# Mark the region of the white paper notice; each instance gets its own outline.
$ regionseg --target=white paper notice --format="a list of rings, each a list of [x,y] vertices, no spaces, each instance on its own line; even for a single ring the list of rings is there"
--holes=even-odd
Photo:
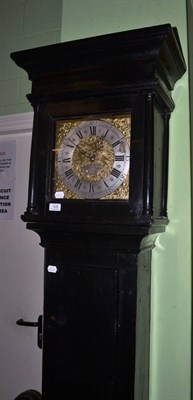
[[[16,165],[16,141],[0,141],[0,220],[9,220],[13,219],[14,215],[14,203],[15,187],[16,171],[15,173]]]

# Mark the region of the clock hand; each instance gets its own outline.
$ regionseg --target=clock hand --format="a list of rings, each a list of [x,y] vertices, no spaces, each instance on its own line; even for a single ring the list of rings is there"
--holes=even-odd
[[[90,154],[87,152],[83,150],[79,147],[78,149],[79,153],[80,153],[88,158],[90,157]]]
[[[90,146],[91,153],[88,153],[90,152],[83,150],[80,146],[78,149],[79,153],[80,153],[90,160],[91,162],[95,161],[96,157],[94,153],[96,151],[98,150],[96,149],[93,149],[93,146]],[[94,152],[93,151],[94,150]]]

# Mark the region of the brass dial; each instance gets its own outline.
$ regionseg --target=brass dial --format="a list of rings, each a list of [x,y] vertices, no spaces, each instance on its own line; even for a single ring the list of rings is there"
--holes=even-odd
[[[68,193],[71,193],[73,198],[97,199],[104,198],[108,198],[122,185],[124,181],[128,180],[130,151],[128,141],[125,134],[113,124],[105,120],[88,120],[74,125],[64,136],[60,144],[56,161],[58,175],[64,186],[64,197],[71,198]]]

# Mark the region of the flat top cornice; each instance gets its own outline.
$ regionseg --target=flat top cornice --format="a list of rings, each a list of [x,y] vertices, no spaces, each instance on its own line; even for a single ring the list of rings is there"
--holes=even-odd
[[[30,80],[34,80],[52,75],[54,79],[58,75],[69,76],[75,75],[73,79],[81,81],[85,79],[93,82],[93,75],[94,80],[104,84],[105,78],[108,82],[105,71],[110,70],[115,85],[120,83],[120,78],[115,77],[122,74],[121,85],[126,76],[126,84],[130,84],[134,82],[147,81],[157,78],[165,84],[168,90],[173,90],[176,81],[184,74],[186,67],[181,47],[176,28],[172,28],[170,24],[156,26],[115,33],[51,45],[12,53],[11,57],[17,65],[27,71]]]

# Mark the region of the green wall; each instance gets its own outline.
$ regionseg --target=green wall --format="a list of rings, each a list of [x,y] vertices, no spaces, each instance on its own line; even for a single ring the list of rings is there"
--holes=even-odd
[[[173,97],[176,104],[176,108],[172,115],[170,127],[170,153],[168,210],[170,222],[165,233],[160,235],[157,241],[157,246],[153,252],[152,269],[152,296],[151,349],[150,394],[150,400],[190,400],[190,322],[191,286],[190,215],[190,184],[189,103],[188,72],[176,85]],[[184,55],[187,61],[187,33],[186,0],[134,0],[63,0],[62,41],[66,41],[113,32],[127,30],[147,26],[169,23],[178,29]]]
[[[159,236],[153,255],[152,276],[152,304],[150,400],[190,400],[190,319],[191,287],[190,216],[190,182],[189,105],[188,72],[177,84],[173,95],[176,107],[171,119],[170,146],[169,187],[168,209],[170,221],[166,233]],[[31,107],[24,96],[30,92],[30,84],[25,73],[10,60],[9,52],[55,43],[61,40],[65,41],[107,33],[166,23],[170,23],[178,28],[184,54],[187,61],[187,33],[186,0],[180,0],[40,0],[0,0],[0,115],[31,111]],[[192,0],[188,0],[190,14],[192,11]]]
[[[0,0],[0,85],[0,115],[22,112],[33,111],[26,98],[26,94],[30,92],[30,83],[25,72],[16,66],[10,58],[10,53],[16,51],[55,43],[61,40],[61,22],[62,0]]]

